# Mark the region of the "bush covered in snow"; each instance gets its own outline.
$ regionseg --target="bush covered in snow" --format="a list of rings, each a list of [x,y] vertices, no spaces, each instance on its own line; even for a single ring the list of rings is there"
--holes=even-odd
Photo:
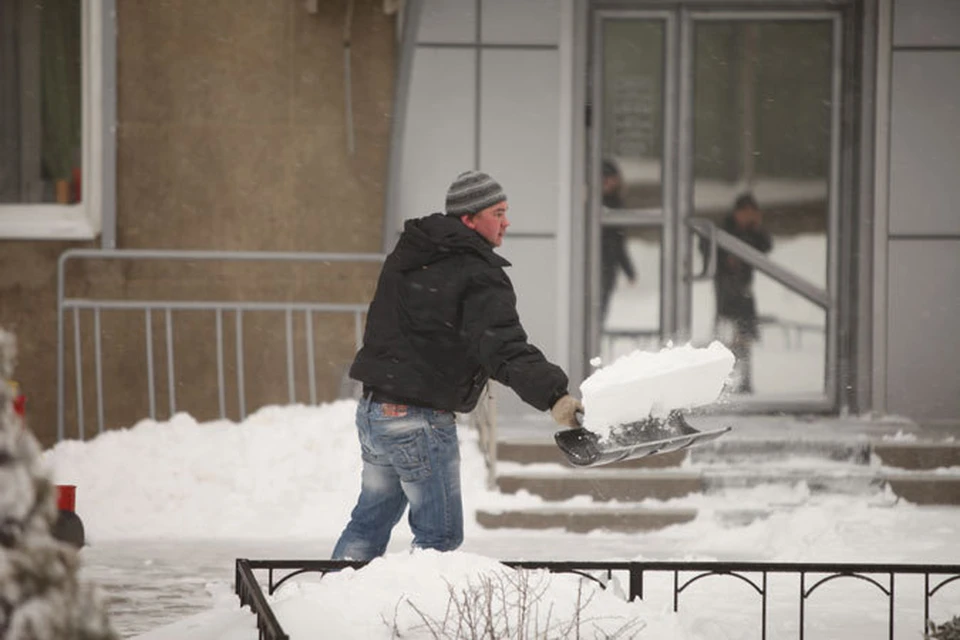
[[[16,350],[14,336],[0,328],[0,638],[7,640],[101,640],[117,638],[95,591],[78,580],[79,559],[74,548],[55,539],[50,532],[57,516],[53,484],[40,465],[40,446],[13,407],[14,392],[11,384]]]

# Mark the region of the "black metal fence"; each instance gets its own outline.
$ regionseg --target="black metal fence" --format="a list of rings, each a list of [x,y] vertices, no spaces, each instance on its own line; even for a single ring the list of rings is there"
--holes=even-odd
[[[895,602],[898,597],[905,597],[905,590],[896,590],[897,579],[907,576],[923,577],[922,594],[910,594],[922,598],[924,626],[930,618],[931,599],[944,587],[960,579],[960,565],[816,563],[719,562],[683,561],[626,562],[611,561],[503,561],[511,568],[576,574],[606,587],[615,576],[626,575],[629,599],[645,599],[645,583],[652,574],[672,576],[672,605],[675,612],[680,610],[681,597],[688,588],[706,578],[716,576],[737,580],[748,585],[759,598],[759,636],[765,640],[768,636],[768,616],[770,597],[768,578],[775,574],[787,574],[799,577],[796,595],[799,614],[799,639],[804,640],[808,601],[812,594],[825,584],[844,578],[861,581],[873,586],[886,599],[887,638],[894,640]],[[249,605],[256,616],[261,640],[288,640],[271,609],[254,571],[265,571],[267,594],[271,595],[286,582],[297,576],[309,573],[325,574],[348,568],[362,568],[366,562],[326,560],[262,560],[236,559],[236,592],[243,607]],[[910,638],[922,638],[927,629],[921,628],[911,633]]]

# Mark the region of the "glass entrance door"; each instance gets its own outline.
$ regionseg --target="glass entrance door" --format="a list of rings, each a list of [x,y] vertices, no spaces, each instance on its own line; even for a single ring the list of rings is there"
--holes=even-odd
[[[737,354],[738,367],[726,398],[738,408],[801,410],[836,406],[836,255],[838,219],[840,71],[840,16],[830,12],[695,12],[678,9],[669,11],[599,11],[594,14],[592,61],[593,120],[590,135],[591,202],[588,213],[591,301],[588,322],[588,359],[598,355],[605,363],[631,350],[657,348],[671,341],[703,345],[720,338]]]
[[[595,114],[591,150],[593,185],[589,220],[590,240],[591,287],[588,350],[606,362],[635,349],[655,348],[676,329],[673,314],[677,290],[664,284],[675,279],[676,260],[663,260],[674,241],[676,160],[673,125],[677,109],[675,85],[676,56],[671,54],[677,39],[676,16],[669,12],[604,12],[597,14],[594,28],[592,106]]]

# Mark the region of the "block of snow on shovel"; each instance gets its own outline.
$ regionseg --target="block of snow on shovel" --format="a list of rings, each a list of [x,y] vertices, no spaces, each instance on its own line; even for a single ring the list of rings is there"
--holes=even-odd
[[[734,366],[735,357],[722,343],[715,341],[705,348],[696,348],[690,345],[665,348],[658,352],[635,351],[596,371],[583,382],[580,387],[584,409],[581,419],[582,428],[562,430],[555,434],[555,441],[570,464],[581,467],[597,466],[675,451],[711,441],[730,431],[730,427],[701,432],[686,422],[682,411],[716,402]]]

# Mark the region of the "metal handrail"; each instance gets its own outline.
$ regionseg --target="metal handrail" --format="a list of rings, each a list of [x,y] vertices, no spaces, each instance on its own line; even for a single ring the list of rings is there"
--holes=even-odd
[[[833,302],[829,292],[771,260],[763,253],[731,234],[717,227],[711,219],[692,217],[687,220],[687,226],[696,234],[709,240],[711,249],[709,258],[711,273],[715,273],[715,267],[718,246],[736,256],[783,285],[802,296],[809,301],[826,310],[832,309]]]
[[[960,565],[930,565],[912,564],[748,562],[683,561],[501,561],[512,569],[546,570],[552,573],[571,573],[593,581],[605,588],[616,572],[628,574],[628,600],[644,599],[645,573],[672,573],[673,612],[679,611],[680,596],[687,588],[705,578],[714,576],[732,578],[747,583],[761,599],[760,624],[761,638],[768,638],[768,574],[794,574],[800,577],[799,602],[799,638],[804,640],[807,599],[823,584],[841,578],[852,578],[872,584],[887,598],[888,638],[894,640],[895,598],[903,592],[895,590],[896,576],[910,575],[923,576],[923,633],[929,620],[931,598],[944,587],[960,580]],[[294,576],[306,573],[326,574],[347,568],[361,569],[367,562],[335,560],[256,560],[238,559],[237,594],[241,593],[240,570],[241,562],[252,576],[255,569],[268,571],[267,592],[272,595],[281,585]],[[256,589],[262,597],[249,600],[260,625],[261,616],[273,615],[258,583],[251,586],[247,580],[241,587],[245,589]],[[817,579],[807,587],[806,578],[814,573]],[[871,576],[886,576],[886,584]],[[939,580],[931,585],[931,576],[938,576]],[[279,570],[288,570],[287,575],[278,575]],[[600,572],[600,577],[589,572]],[[760,574],[755,577],[743,574]]]
[[[494,383],[491,379],[482,391],[477,406],[471,414],[471,421],[474,428],[479,432],[479,442],[483,455],[487,472],[486,477],[486,485],[488,489],[496,489],[497,436],[497,408]]]

